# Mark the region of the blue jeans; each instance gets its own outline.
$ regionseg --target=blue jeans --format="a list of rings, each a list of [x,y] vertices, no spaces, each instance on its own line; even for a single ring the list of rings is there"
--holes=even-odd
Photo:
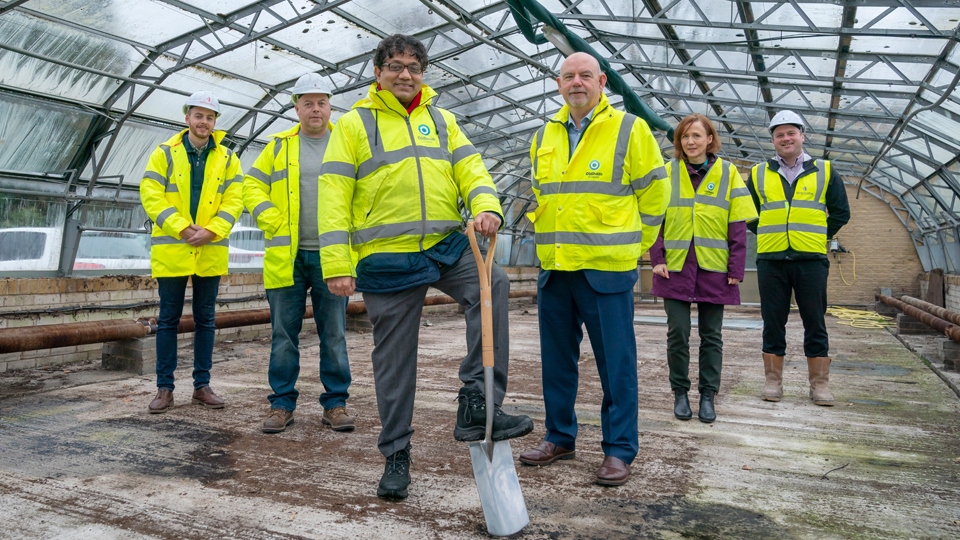
[[[309,288],[318,333],[320,337],[319,372],[324,391],[318,399],[324,409],[345,406],[351,381],[345,338],[347,298],[334,295],[328,289],[323,280],[319,251],[298,250],[293,271],[293,286],[266,290],[266,295],[269,303],[272,329],[272,343],[269,363],[268,378],[273,393],[267,397],[272,407],[289,411],[295,410],[299,393],[295,386],[300,370],[299,336],[302,326],[307,294]]]
[[[160,301],[160,311],[156,336],[156,356],[157,387],[174,390],[174,372],[177,366],[177,342],[178,328],[184,305],[186,287],[189,279],[193,286],[192,309],[195,324],[194,339],[194,369],[193,374],[194,388],[198,389],[209,385],[215,332],[215,308],[220,276],[204,277],[193,276],[157,278]]]

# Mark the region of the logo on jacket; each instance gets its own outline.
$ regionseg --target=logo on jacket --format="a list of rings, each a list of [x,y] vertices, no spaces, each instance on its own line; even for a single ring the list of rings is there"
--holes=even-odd
[[[600,167],[600,162],[597,160],[592,160],[589,164],[589,168],[594,171],[598,170]]]
[[[715,187],[715,183],[711,182],[709,184],[708,182],[707,188],[709,191],[713,191]]]
[[[418,126],[418,130],[421,134],[425,136],[429,136],[431,135],[431,131],[430,127],[425,124],[422,124]]]

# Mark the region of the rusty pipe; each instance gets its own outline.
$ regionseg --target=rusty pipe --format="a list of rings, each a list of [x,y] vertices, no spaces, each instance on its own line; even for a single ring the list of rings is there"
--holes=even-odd
[[[876,298],[884,303],[895,307],[899,309],[904,313],[924,323],[949,337],[954,342],[960,343],[960,327],[924,311],[914,306],[885,295],[876,295]]]
[[[6,353],[90,344],[139,338],[150,334],[150,327],[134,320],[105,320],[86,322],[0,329],[0,354]]]
[[[903,302],[918,308],[928,313],[957,325],[960,325],[960,314],[957,313],[936,305],[907,295],[904,295],[899,298]]]

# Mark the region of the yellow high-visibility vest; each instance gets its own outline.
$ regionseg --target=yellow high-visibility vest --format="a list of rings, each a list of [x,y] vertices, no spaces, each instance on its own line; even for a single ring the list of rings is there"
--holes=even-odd
[[[826,195],[830,174],[830,160],[815,160],[815,168],[801,174],[794,182],[795,187],[792,201],[787,201],[779,175],[770,169],[768,163],[754,165],[752,169],[752,183],[761,203],[757,233],[757,253],[781,252],[789,248],[799,252],[826,254],[827,226]]]
[[[664,228],[664,242],[668,272],[681,272],[692,242],[694,246],[699,267],[710,271],[727,272],[729,259],[728,228],[729,223],[757,219],[757,214],[748,190],[736,167],[730,163],[717,159],[703,179],[695,193],[684,162],[674,159],[666,165],[671,182],[671,201],[666,213]]]

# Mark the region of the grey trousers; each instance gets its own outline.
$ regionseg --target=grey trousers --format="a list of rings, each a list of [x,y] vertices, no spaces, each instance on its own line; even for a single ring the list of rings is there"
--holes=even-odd
[[[432,286],[452,297],[465,308],[467,354],[461,361],[459,376],[464,388],[473,388],[483,393],[482,339],[479,279],[475,262],[471,251],[467,250],[454,265],[442,267],[440,279],[434,283],[392,293],[362,293],[373,328],[374,346],[372,360],[379,414],[382,426],[377,448],[387,457],[407,446],[413,433],[412,422],[416,385],[418,337],[423,304],[428,288]],[[492,278],[492,291],[494,338],[494,401],[501,406],[506,392],[509,352],[508,306],[509,280],[501,268],[494,264]]]

